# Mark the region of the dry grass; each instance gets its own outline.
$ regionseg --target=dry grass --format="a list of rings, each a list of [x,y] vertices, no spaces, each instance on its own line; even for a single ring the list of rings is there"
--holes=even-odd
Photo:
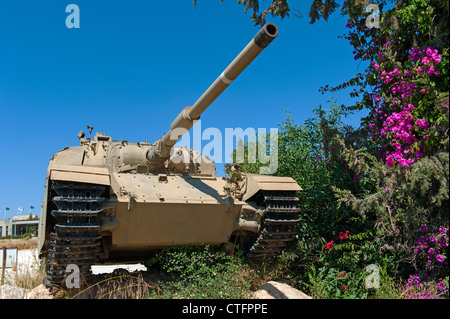
[[[18,264],[16,269],[9,271],[5,276],[5,283],[12,286],[17,287],[28,289],[32,289],[42,284],[45,274],[43,267],[40,267],[40,262],[38,258],[37,253],[32,255],[32,260],[30,264]]]
[[[20,250],[27,249],[36,249],[37,247],[38,238],[36,237],[26,237],[28,238],[20,239],[0,239],[0,248],[7,247],[16,247]]]
[[[142,274],[132,275],[126,274],[122,274],[118,276],[111,276],[102,282],[98,290],[97,299],[147,299],[153,287],[153,285],[149,283],[144,280]]]
[[[83,287],[79,289],[72,289],[55,291],[55,298],[82,299],[148,299],[152,291],[158,289],[157,285],[145,279],[141,272],[131,273],[131,274],[124,270],[118,270],[120,271],[115,271],[111,274],[101,275],[95,276],[95,282],[91,282],[87,287]]]

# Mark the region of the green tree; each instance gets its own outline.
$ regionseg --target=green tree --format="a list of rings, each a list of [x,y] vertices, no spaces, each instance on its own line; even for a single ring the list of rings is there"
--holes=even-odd
[[[290,16],[291,8],[287,0],[272,0],[265,9],[261,10],[260,5],[263,1],[255,0],[238,0],[238,3],[243,5],[245,15],[250,9],[252,13],[251,18],[254,23],[261,26],[266,23],[266,16],[269,15],[273,17],[279,17],[282,19]],[[313,23],[322,18],[327,21],[328,17],[340,6],[335,0],[313,0],[308,14],[310,18],[310,23]],[[300,18],[307,15],[306,14],[302,14],[298,8],[292,8],[293,16]],[[197,7],[197,0],[194,0],[194,7]],[[225,0],[221,0],[222,3]]]

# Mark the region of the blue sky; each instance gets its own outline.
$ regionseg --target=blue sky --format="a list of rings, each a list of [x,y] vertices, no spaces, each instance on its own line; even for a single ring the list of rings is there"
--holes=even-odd
[[[67,146],[80,145],[76,135],[88,125],[94,126],[94,132],[103,132],[114,139],[134,142],[159,140],[183,107],[193,104],[258,31],[250,19],[250,12],[245,15],[236,0],[199,0],[195,11],[191,1],[101,1],[97,0],[41,1],[17,0],[0,2],[0,219],[4,218],[5,207],[9,207],[6,217],[16,216],[19,206],[28,214],[30,206],[34,206],[33,213],[39,215],[44,189],[46,172],[49,160],[54,153]],[[284,20],[268,17],[266,21],[276,23],[280,32],[278,38],[241,74],[202,116],[202,128],[215,127],[224,132],[224,128],[273,128],[285,120],[285,111],[290,112],[294,121],[300,123],[313,115],[313,110],[317,105],[327,106],[330,95],[323,95],[317,91],[323,85],[338,85],[363,68],[353,59],[352,48],[347,41],[338,37],[346,32],[346,20],[338,13],[334,13],[329,20],[310,25],[308,17],[300,19],[293,16]],[[65,22],[67,15],[64,8],[72,2],[80,7],[80,29],[67,29]],[[291,6],[307,12],[310,1],[291,1]],[[346,94],[337,94],[339,104],[351,101]],[[357,126],[358,120],[356,116],[349,122]],[[222,167],[218,167],[218,175],[222,175]]]

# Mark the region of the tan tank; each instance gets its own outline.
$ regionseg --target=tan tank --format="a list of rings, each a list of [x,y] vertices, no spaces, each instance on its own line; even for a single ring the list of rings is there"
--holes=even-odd
[[[67,265],[76,264],[83,276],[88,276],[92,264],[139,261],[158,249],[174,246],[206,244],[222,244],[232,240],[240,244],[247,257],[258,261],[275,256],[282,251],[295,232],[295,226],[299,221],[295,193],[302,189],[292,178],[247,174],[234,165],[229,176],[217,177],[214,163],[193,150],[173,146],[183,133],[190,129],[203,112],[278,34],[278,28],[273,24],[266,24],[196,102],[193,106],[184,108],[171,124],[170,129],[162,138],[154,143],[129,143],[125,141],[116,141],[100,132],[91,139],[92,127],[88,127],[90,137],[85,137],[84,131],[79,133],[80,146],[67,147],[55,154],[50,160],[39,228],[39,255],[46,263],[48,277],[45,282],[49,285],[63,285]]]

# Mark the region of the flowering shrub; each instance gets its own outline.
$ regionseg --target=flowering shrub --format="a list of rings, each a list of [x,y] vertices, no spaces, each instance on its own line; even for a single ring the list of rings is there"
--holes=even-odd
[[[364,280],[367,275],[364,270],[367,262],[367,255],[374,252],[363,242],[372,235],[363,233],[349,235],[351,231],[347,230],[344,232],[339,232],[339,240],[332,240],[325,244],[325,251],[324,260],[326,265],[321,272],[328,272],[326,276],[320,281],[328,298],[366,298],[368,291],[364,285]],[[344,272],[337,269],[346,269]]]
[[[347,239],[347,238],[349,234],[349,230],[345,231],[347,232],[340,232],[339,236],[341,240]],[[334,242],[332,239],[331,241],[325,244],[325,250],[331,251],[332,250],[332,246],[334,243]]]
[[[408,299],[436,299],[440,296],[444,294],[448,293],[449,283],[449,278],[441,279],[437,282],[433,280],[426,282],[422,282],[418,275],[411,275],[408,280],[406,288],[403,291],[403,295]]]
[[[418,256],[419,262],[423,264],[424,268],[422,271],[422,277],[426,280],[440,276],[448,267],[447,256],[448,246],[449,242],[448,235],[449,226],[436,227],[436,232],[429,232],[428,227],[423,225],[420,229],[422,234],[419,240],[416,242],[417,246],[414,252]]]
[[[414,270],[419,281],[410,280],[404,292],[404,296],[427,297],[442,294],[443,278],[448,278],[447,247],[439,247],[437,236],[443,241],[446,237],[437,231],[435,236],[423,234],[416,247],[412,246],[420,225],[426,225],[433,230],[437,220],[448,219],[449,204],[448,185],[448,118],[449,114],[448,91],[448,42],[439,41],[437,34],[445,30],[440,27],[448,27],[448,21],[438,22],[435,13],[442,8],[428,0],[409,0],[395,3],[394,8],[382,14],[381,30],[365,30],[359,19],[346,25],[352,30],[347,37],[355,47],[354,56],[369,63],[366,72],[336,88],[357,87],[352,96],[357,97],[362,93],[363,99],[347,109],[358,110],[365,108],[370,111],[369,116],[362,121],[362,127],[370,133],[364,149],[358,149],[346,141],[346,145],[351,145],[346,161],[365,165],[364,157],[371,157],[366,169],[378,186],[377,190],[363,197],[360,192],[352,192],[336,188],[340,201],[364,215],[374,213],[377,217],[376,229],[381,233],[379,251],[389,251],[397,264],[410,263],[402,275],[407,278]],[[333,253],[340,248],[335,244]],[[428,35],[436,33],[436,39]]]
[[[448,111],[448,102],[443,104],[441,108],[436,107],[437,95],[432,89],[435,85],[436,79],[440,74],[442,56],[438,54],[438,50],[429,47],[419,48],[413,47],[406,61],[400,66],[389,58],[390,54],[385,54],[396,49],[395,42],[388,41],[384,46],[383,50],[379,53],[377,63],[372,62],[374,75],[378,80],[373,97],[375,107],[373,111],[373,122],[369,124],[373,134],[379,134],[383,139],[381,140],[384,147],[381,154],[385,159],[386,164],[393,168],[395,164],[408,167],[418,159],[423,157],[438,144],[441,139],[432,125],[438,126],[443,122],[448,122],[446,115]]]
[[[406,288],[402,291],[406,298],[411,299],[433,299],[443,294],[448,293],[448,276],[444,279],[441,278],[447,274],[448,269],[447,255],[449,242],[448,235],[449,226],[436,227],[435,232],[430,232],[427,226],[419,227],[422,234],[416,244],[415,253],[423,269],[419,269],[418,273],[409,277]]]
[[[364,275],[359,272],[353,273],[351,272],[341,271],[335,268],[325,269],[327,268],[322,268],[319,272],[319,274],[315,274],[314,278],[310,278],[310,281],[314,282],[316,291],[316,297],[327,299],[358,299],[367,297],[367,291],[362,286]],[[316,272],[313,266],[313,272]]]

